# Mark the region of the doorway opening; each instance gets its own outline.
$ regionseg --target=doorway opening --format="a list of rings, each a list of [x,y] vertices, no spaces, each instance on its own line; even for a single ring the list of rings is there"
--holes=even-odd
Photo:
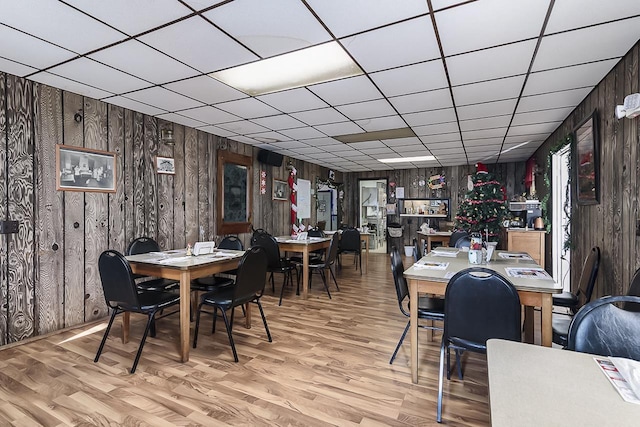
[[[386,194],[387,184],[387,179],[382,179],[362,180],[359,181],[359,218],[357,226],[362,227],[367,227],[370,233],[369,242],[370,251],[386,253],[386,208],[387,198]]]
[[[317,195],[317,212],[316,212],[318,227],[324,231],[333,231],[337,230],[338,224],[338,192],[335,188],[331,188],[326,185],[318,186]]]
[[[565,244],[569,237],[570,232],[571,200],[571,187],[569,181],[569,177],[570,145],[554,154],[552,158],[552,180],[553,184],[551,194],[553,207],[554,207],[551,218],[552,222],[552,239],[553,277],[556,282],[562,285],[564,291],[571,291],[570,274],[570,248]]]

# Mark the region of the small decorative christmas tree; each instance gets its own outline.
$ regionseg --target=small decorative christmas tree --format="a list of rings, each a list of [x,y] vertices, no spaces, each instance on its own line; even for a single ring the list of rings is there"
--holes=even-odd
[[[457,213],[455,217],[455,224],[456,228],[469,232],[481,232],[484,239],[486,237],[484,232],[488,232],[488,237],[489,241],[497,241],[500,233],[501,222],[507,213],[506,202],[506,193],[502,184],[496,180],[493,174],[488,173],[486,166],[481,163],[476,164],[477,172],[470,176],[469,190],[466,194],[464,199],[459,204]]]

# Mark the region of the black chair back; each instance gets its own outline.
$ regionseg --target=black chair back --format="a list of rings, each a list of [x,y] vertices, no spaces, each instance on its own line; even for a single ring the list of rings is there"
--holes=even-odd
[[[240,250],[238,251],[244,250],[242,242],[237,236],[227,236],[222,239],[222,240],[218,246],[219,249],[236,250]]]
[[[636,305],[640,304],[640,297],[632,296],[614,296],[604,298],[585,304],[573,318],[568,335],[568,349],[575,351],[605,356],[623,357],[640,361],[640,312],[628,311],[616,307],[614,303],[632,304]]]
[[[449,247],[459,247],[456,244],[458,240],[465,237],[469,237],[467,232],[462,230],[458,230],[458,231],[453,232],[449,240]]]
[[[261,234],[254,235],[256,239],[255,243],[251,246],[258,246],[263,248],[267,257],[267,261],[268,269],[272,270],[275,269],[279,269],[281,265],[281,260],[279,247],[278,243],[274,237],[266,233],[259,233]]]
[[[325,233],[319,228],[312,228],[308,230],[308,237],[325,237]]]
[[[354,252],[361,252],[361,239],[360,232],[355,228],[348,228],[342,232],[340,239],[340,249],[343,253],[345,251]]]
[[[260,246],[255,246],[245,252],[238,265],[236,278],[236,282],[234,288],[234,301],[232,306],[236,306],[254,300],[257,294],[261,294],[264,290],[268,263],[267,255],[264,248]]]
[[[467,236],[463,236],[456,240],[454,247],[456,248],[469,247],[470,247],[471,243],[470,238]]]
[[[325,263],[326,266],[331,266],[336,262],[338,251],[339,243],[340,241],[338,233],[334,233],[331,239],[327,257]]]
[[[408,285],[403,275],[404,271],[404,268],[401,255],[396,246],[391,248],[391,268],[395,286],[399,305],[401,312],[407,316],[409,316],[409,312],[403,307],[403,302],[409,293]]]
[[[418,261],[422,258],[424,249],[422,247],[417,238],[414,238],[413,241],[414,248],[413,251],[414,262]]]
[[[627,296],[636,296],[640,297],[640,268],[635,273],[631,281],[630,286],[627,292]],[[636,304],[631,302],[625,302],[623,305],[623,309],[627,311],[640,312],[640,304]]]
[[[579,281],[579,286],[576,295],[578,299],[578,303],[577,307],[580,307],[589,302],[591,299],[595,284],[599,268],[600,256],[600,252],[599,247],[596,246],[591,249],[584,262]]]
[[[157,242],[151,238],[147,237],[140,237],[133,240],[129,245],[126,251],[127,255],[133,255],[142,254],[150,252],[156,252],[161,250]]]
[[[140,306],[139,302],[137,289],[131,268],[128,262],[121,253],[114,250],[107,250],[100,255],[98,263],[105,301],[110,308],[115,308],[119,305],[121,306],[135,308]]]
[[[261,228],[257,229],[255,229],[252,234],[251,240],[250,241],[250,245],[253,246],[255,245],[257,240],[259,236],[263,234],[270,235],[270,234],[263,229]]]
[[[445,294],[445,320],[443,340],[451,342],[455,346],[462,347],[473,351],[486,352],[486,341],[491,338],[497,338],[516,341],[521,341],[521,307],[518,293],[512,284],[505,278],[493,270],[482,268],[469,268],[459,272],[450,279]]]

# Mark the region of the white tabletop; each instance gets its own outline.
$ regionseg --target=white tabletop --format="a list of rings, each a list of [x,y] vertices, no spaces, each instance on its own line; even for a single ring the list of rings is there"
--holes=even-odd
[[[306,239],[300,240],[294,239],[289,236],[276,236],[276,241],[280,243],[285,243],[305,245],[313,244],[314,243],[330,241],[332,239],[329,237],[310,237]]]
[[[491,339],[487,343],[487,351],[491,421],[492,427],[563,426],[640,426],[640,405],[625,402],[598,367],[592,355],[508,341]]]
[[[547,278],[532,278],[510,277],[506,270],[508,268],[518,267],[536,269],[542,268],[533,260],[505,259],[500,258],[499,254],[502,253],[516,254],[512,251],[496,251],[491,262],[484,264],[470,264],[468,260],[468,253],[460,250],[456,257],[438,256],[436,251],[431,252],[409,268],[404,272],[404,276],[409,279],[426,280],[438,282],[448,282],[452,275],[464,269],[475,267],[482,267],[494,270],[506,278],[519,290],[548,293],[558,293],[562,291],[562,287],[554,281],[552,277],[547,275]],[[420,268],[426,263],[432,263],[448,263],[447,269],[442,269]],[[456,250],[449,247],[448,250]]]
[[[186,249],[173,250],[161,252],[152,252],[135,255],[126,256],[127,261],[156,265],[160,265],[172,268],[187,268],[240,257],[245,253],[245,251],[225,250],[215,250],[214,253],[195,256],[186,256]]]
[[[430,236],[449,236],[449,238],[452,234],[452,232],[450,231],[438,231],[429,233],[421,232],[423,231],[418,231],[417,234],[423,236],[427,237]]]

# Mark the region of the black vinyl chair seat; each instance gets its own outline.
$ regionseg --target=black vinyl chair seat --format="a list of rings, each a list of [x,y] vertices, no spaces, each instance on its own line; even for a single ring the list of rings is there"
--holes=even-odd
[[[148,276],[133,274],[137,287],[142,290],[153,291],[161,291],[179,287],[179,282],[170,279],[158,278],[152,278]],[[161,251],[158,243],[154,240],[145,236],[134,239],[129,245],[126,251],[126,255],[134,255]]]
[[[554,313],[552,319],[552,325],[553,337],[552,341],[556,344],[566,347],[568,343],[568,335],[571,322],[573,317],[568,314],[564,314]]]
[[[552,297],[553,301],[553,305],[563,307],[567,307],[572,308],[578,306],[578,297],[574,294],[570,292],[563,292],[559,294],[554,294]]]
[[[135,373],[148,333],[155,337],[155,319],[159,318],[158,313],[164,309],[179,303],[179,294],[165,291],[150,291],[140,290],[137,286],[130,265],[122,254],[113,250],[106,250],[99,256],[99,271],[106,303],[112,312],[105,332],[93,362],[98,362],[116,315],[126,312],[133,312],[147,315],[148,319],[141,341],[130,372]],[[168,314],[176,313],[176,311]]]
[[[230,278],[214,276],[209,276],[205,277],[196,279],[191,282],[191,291],[211,291],[217,288],[220,288],[232,286],[234,283],[234,279]]]
[[[339,257],[343,254],[354,254],[354,262],[356,265],[356,269],[360,268],[360,274],[362,274],[362,259],[361,255],[362,247],[360,232],[355,228],[351,227],[342,231],[338,252]],[[339,259],[339,263],[341,266],[340,259]]]

